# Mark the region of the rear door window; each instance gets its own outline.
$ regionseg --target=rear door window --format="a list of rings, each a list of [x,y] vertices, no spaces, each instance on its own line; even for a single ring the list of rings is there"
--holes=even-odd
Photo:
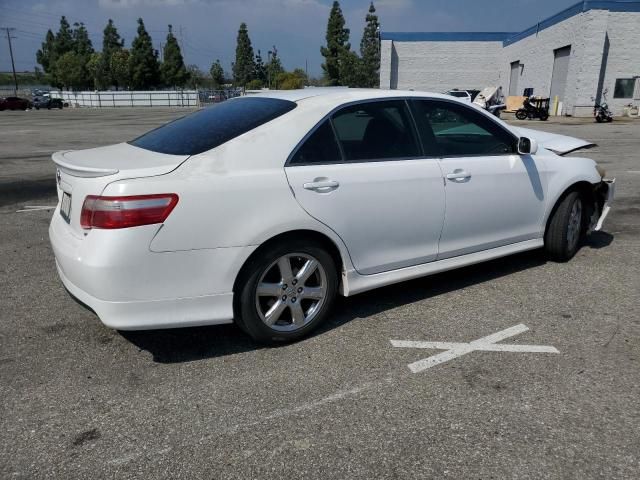
[[[344,154],[346,161],[355,161],[412,158],[420,156],[420,152],[406,103],[402,100],[361,103],[343,108],[332,116],[333,125]]]
[[[159,153],[179,155],[195,155],[212,149],[236,137],[270,121],[292,110],[297,106],[294,102],[279,99],[258,97],[244,97],[226,101],[203,109],[162,126],[143,135],[130,142],[131,145]]]
[[[293,165],[318,164],[334,163],[342,161],[341,153],[329,120],[325,120],[304,142],[295,153],[290,162]]]

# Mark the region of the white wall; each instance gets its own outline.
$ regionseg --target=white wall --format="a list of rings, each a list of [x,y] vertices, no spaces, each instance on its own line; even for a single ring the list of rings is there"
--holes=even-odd
[[[496,66],[499,62],[503,42],[455,41],[412,41],[402,42],[383,40],[381,48],[381,88],[409,89],[442,92],[453,88],[468,89],[502,85],[499,81],[499,72]]]
[[[571,53],[562,113],[578,116],[591,116],[593,109],[592,97],[597,96],[605,50],[605,42],[608,36],[609,48],[602,88],[608,90],[608,101],[615,115],[622,115],[623,107],[629,103],[640,104],[640,99],[613,99],[616,78],[630,78],[640,75],[640,12],[610,12],[606,10],[591,10],[578,14],[504,47],[501,42],[403,42],[383,40],[381,55],[381,88],[415,89],[440,92],[453,88],[481,88],[488,85],[498,85],[508,92],[510,77],[510,64],[516,60],[524,64],[518,84],[519,91],[532,86],[536,95],[549,96],[554,60],[554,50],[571,45]],[[640,85],[636,90],[640,97]]]
[[[61,98],[72,106],[76,105],[83,107],[131,107],[186,106],[199,106],[198,91],[184,91],[88,91],[84,92],[54,91],[50,93],[52,97]]]
[[[610,45],[606,73],[603,86],[609,90],[607,97],[609,105],[617,115],[622,113],[624,106],[630,103],[640,106],[640,98],[630,99],[613,99],[616,78],[632,78],[640,75],[640,12],[609,12],[608,19],[608,34]],[[637,88],[636,98],[640,96]]]
[[[549,96],[554,62],[554,50],[571,45],[567,85],[564,95],[564,113],[573,115],[580,113],[580,107],[585,108],[593,104],[590,98],[596,94],[607,25],[607,11],[592,10],[572,17],[503,48],[501,63],[501,76],[508,82],[511,62],[520,61],[524,66],[521,71],[518,90],[530,87],[534,88],[534,95]]]

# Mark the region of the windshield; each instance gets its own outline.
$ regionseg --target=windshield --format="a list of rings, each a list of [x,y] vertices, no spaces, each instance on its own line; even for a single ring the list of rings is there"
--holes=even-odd
[[[178,155],[195,155],[214,148],[230,140],[290,111],[297,106],[294,102],[278,99],[258,97],[244,97],[227,101],[208,107],[164,125],[137,138],[129,143],[137,147],[160,153]]]

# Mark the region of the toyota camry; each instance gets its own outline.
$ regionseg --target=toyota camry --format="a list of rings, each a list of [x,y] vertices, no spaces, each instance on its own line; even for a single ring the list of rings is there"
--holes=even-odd
[[[349,296],[379,287],[528,250],[543,249],[551,259],[563,262],[572,258],[586,235],[601,228],[613,197],[614,183],[593,160],[566,154],[593,144],[576,138],[513,127],[478,108],[450,96],[417,92],[311,88],[297,91],[266,93],[229,100],[173,121],[126,143],[79,151],[61,151],[52,155],[57,168],[58,203],[49,231],[60,279],[70,294],[92,309],[107,327],[125,330],[167,328],[236,322],[249,335],[262,342],[292,341],[309,333],[329,316],[337,295]]]

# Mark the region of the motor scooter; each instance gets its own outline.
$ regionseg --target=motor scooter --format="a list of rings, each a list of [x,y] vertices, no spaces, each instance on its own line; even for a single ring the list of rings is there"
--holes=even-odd
[[[523,103],[523,107],[516,111],[516,118],[520,120],[538,118],[543,121],[546,121],[549,117],[549,98],[527,97]]]
[[[597,123],[612,122],[613,118],[613,115],[608,106],[606,99],[607,89],[605,89],[602,94],[603,101],[599,104],[593,96],[591,100],[595,102],[593,114]]]

